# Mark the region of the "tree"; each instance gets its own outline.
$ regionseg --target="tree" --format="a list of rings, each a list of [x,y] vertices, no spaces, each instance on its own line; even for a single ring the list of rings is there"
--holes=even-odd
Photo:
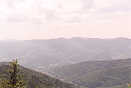
[[[13,61],[9,63],[9,69],[8,74],[6,79],[1,80],[0,87],[1,88],[25,88],[25,84],[23,80],[22,79],[22,75],[20,73],[18,62],[17,60],[13,60]]]

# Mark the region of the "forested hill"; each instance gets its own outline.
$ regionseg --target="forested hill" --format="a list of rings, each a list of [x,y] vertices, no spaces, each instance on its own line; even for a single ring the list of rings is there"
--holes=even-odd
[[[79,87],[75,87],[73,84],[66,83],[59,80],[51,77],[45,74],[40,73],[29,69],[25,68],[21,66],[19,66],[20,73],[22,76],[27,86],[27,88],[77,88]],[[0,79],[4,79],[2,78],[7,77],[8,73],[9,66],[8,63],[2,63],[1,61],[0,66]]]
[[[51,70],[50,74],[57,77],[61,79],[63,79],[68,82],[70,81],[76,84],[90,88],[126,88],[128,87],[124,87],[127,83],[131,83],[131,59],[122,59],[120,60],[108,60],[102,61],[91,61],[83,62],[66,66],[58,67],[55,68]]]

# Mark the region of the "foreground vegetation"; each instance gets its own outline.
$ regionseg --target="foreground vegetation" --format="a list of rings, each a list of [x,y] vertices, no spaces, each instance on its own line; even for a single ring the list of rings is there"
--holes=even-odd
[[[25,88],[26,86],[26,85],[22,79],[22,75],[18,72],[20,72],[18,68],[18,64],[17,60],[16,60],[12,62],[11,61],[9,65],[8,74],[4,77],[6,78],[2,78],[0,84],[0,88]]]
[[[66,83],[61,81],[57,79],[55,79],[47,75],[31,70],[23,67],[19,65],[18,64],[17,60],[14,61],[10,63],[0,63],[0,88],[78,88],[76,87],[72,84]]]
[[[17,60],[12,61],[14,62],[6,63],[0,63],[0,88],[80,88],[78,87],[73,85],[73,84],[66,83],[59,80],[38,72],[28,69],[23,67],[18,64]],[[119,62],[115,62],[115,66],[111,67],[110,68],[108,72],[107,69],[103,69],[105,70],[101,72],[102,71],[96,71],[89,76],[90,77],[86,76],[83,75],[84,78],[81,81],[79,78],[79,83],[75,81],[74,82],[74,83],[78,83],[76,84],[81,86],[79,87],[81,88],[130,88],[131,85],[129,83],[128,85],[130,86],[128,87],[127,84],[122,80],[117,78],[119,78],[123,77],[122,78],[126,76],[127,77],[128,76],[127,80],[128,83],[130,81],[129,76],[126,74],[128,73],[130,75],[128,70],[130,66],[127,63],[131,62],[130,61],[130,59],[126,59],[128,60],[119,60]],[[97,66],[97,70],[98,70],[99,63],[100,64],[104,62],[95,62],[95,65]],[[102,82],[105,82],[103,83],[104,85],[102,86],[97,86],[96,84]],[[93,85],[85,86],[85,85],[90,82]],[[107,79],[104,78],[103,81],[102,80],[103,77],[110,77],[110,80],[109,78]],[[81,83],[85,81],[85,82],[88,82],[84,84]],[[122,64],[126,62],[126,66],[124,65]],[[122,85],[119,85],[120,83],[118,82],[121,82]],[[116,81],[112,80],[115,79],[117,79]],[[121,65],[122,65],[122,69],[121,70]],[[77,72],[75,71],[71,70],[74,72]],[[119,63],[120,65],[116,64]],[[126,73],[125,73],[125,71],[128,72]],[[81,64],[78,65],[81,66]],[[99,79],[99,80],[97,79],[98,77]],[[105,63],[107,63],[106,61]],[[87,64],[86,62],[85,64]],[[91,71],[91,67],[90,70]],[[116,85],[117,83],[118,85]],[[83,66],[82,67],[83,69]],[[124,66],[124,69],[123,67]],[[81,71],[82,73],[82,70]],[[123,72],[124,71],[124,74]],[[100,75],[101,74],[103,75]]]

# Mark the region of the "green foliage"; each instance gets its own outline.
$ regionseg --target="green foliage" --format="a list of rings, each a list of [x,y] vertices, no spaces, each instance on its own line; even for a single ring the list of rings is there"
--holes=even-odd
[[[8,74],[6,78],[1,80],[0,85],[1,85],[0,88],[25,88],[25,84],[23,80],[22,79],[22,75],[20,74],[20,70],[17,68],[19,67],[18,62],[19,61],[15,60],[11,62],[10,61]]]
[[[13,82],[10,80],[12,79],[11,76],[12,75],[13,75],[12,77],[16,76],[15,77],[14,79],[13,77],[13,80],[17,80],[18,85],[22,83],[23,84],[25,84],[23,81],[23,80],[25,81],[26,79],[26,83],[27,84],[23,86],[21,85],[22,86],[17,86],[17,88],[23,88],[21,87],[26,88],[24,87],[29,88],[77,88],[77,87],[69,83],[66,83],[59,80],[51,77],[45,74],[38,72],[35,71],[24,67],[19,65],[18,66],[18,62],[16,65],[16,63],[18,61],[13,61],[13,63],[12,62],[9,64],[10,63],[0,62],[0,76],[1,82],[0,80],[1,85],[0,83],[0,88],[11,88],[9,85],[8,87],[9,83]],[[14,67],[18,69],[17,70],[13,70]],[[15,76],[14,73],[17,73]],[[8,72],[7,70],[8,68]],[[15,86],[14,88],[16,88]],[[15,62],[15,64],[14,63]]]
[[[8,82],[8,81],[3,79],[3,80],[0,81],[0,88],[9,88],[8,84],[7,86]]]

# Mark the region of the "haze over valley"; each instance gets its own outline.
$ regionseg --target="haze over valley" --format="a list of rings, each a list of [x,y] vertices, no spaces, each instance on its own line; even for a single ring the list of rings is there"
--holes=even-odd
[[[73,38],[69,39],[59,38],[60,39],[41,40],[26,40],[24,41],[22,40],[0,41],[0,57],[1,57],[0,61],[5,61],[7,58],[7,61],[12,58],[18,58],[20,61],[20,63],[30,67],[39,67],[39,68],[43,67],[43,68],[47,66],[48,67],[60,65],[64,65],[69,64],[83,62],[83,61],[102,60],[121,59],[130,58],[131,56],[130,51],[131,53],[131,39],[125,38],[107,39],[89,38]]]
[[[0,88],[131,88],[131,0],[0,0]]]

